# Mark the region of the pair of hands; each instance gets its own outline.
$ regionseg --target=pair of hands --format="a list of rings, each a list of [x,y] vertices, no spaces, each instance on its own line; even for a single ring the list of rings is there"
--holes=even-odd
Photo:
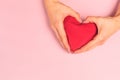
[[[69,7],[58,1],[53,1],[55,2],[50,3],[52,4],[46,5],[46,8],[50,22],[51,27],[63,48],[67,50],[69,52],[70,52],[70,48],[67,40],[66,34],[64,28],[63,22],[65,17],[69,15],[75,17],[81,24],[82,20],[81,21],[80,17],[79,13],[78,13]],[[85,21],[82,23],[87,23],[92,22],[96,23],[96,24],[98,28],[98,33],[95,38],[86,45],[80,49],[74,52],[77,53],[84,52],[94,48],[99,45],[103,44],[109,37],[120,29],[120,16],[110,17],[103,17],[105,18],[101,17],[90,16],[88,17],[87,17]]]

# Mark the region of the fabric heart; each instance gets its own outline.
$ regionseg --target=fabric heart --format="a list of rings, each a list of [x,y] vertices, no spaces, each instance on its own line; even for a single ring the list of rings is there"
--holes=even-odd
[[[67,16],[64,20],[64,27],[68,41],[68,42],[70,46],[71,51],[73,51],[73,52],[78,49],[79,49],[85,45],[91,40],[94,38],[97,33],[98,32],[97,27],[95,23],[79,23],[75,18],[71,16]]]

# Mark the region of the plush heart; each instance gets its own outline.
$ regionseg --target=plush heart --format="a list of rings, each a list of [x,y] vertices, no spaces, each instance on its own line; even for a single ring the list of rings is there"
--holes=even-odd
[[[75,18],[71,16],[67,16],[64,20],[64,28],[67,36],[68,42],[70,46],[71,51],[73,51],[73,52],[78,49],[79,49],[85,45],[91,40],[94,38],[98,31],[97,32],[97,27],[95,23],[79,23]]]

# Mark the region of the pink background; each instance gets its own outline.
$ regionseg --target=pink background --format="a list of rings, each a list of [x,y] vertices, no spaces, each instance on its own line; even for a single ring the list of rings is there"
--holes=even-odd
[[[1,0],[0,3],[0,80],[120,80],[120,32],[118,32],[111,37],[105,44],[94,49],[88,52],[80,54],[69,54],[61,48],[61,47],[52,32],[48,25],[48,21],[46,15],[44,11],[42,0]],[[115,9],[118,0],[81,0],[77,1],[71,0],[60,0],[62,1],[66,4],[70,6],[81,14],[81,16],[83,19],[88,15],[103,16],[107,16],[112,14]]]

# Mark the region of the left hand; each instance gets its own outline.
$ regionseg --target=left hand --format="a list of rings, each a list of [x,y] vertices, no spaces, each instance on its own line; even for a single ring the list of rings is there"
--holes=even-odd
[[[93,40],[92,40],[87,44],[80,49],[76,51],[75,52],[75,53],[79,53],[87,51],[94,48],[99,45],[103,44],[106,40],[116,32],[119,30],[120,30],[120,17],[119,16],[113,17],[104,17],[106,18],[101,17],[97,17],[91,16],[93,17],[87,17],[87,19],[83,22],[86,23],[92,22],[96,24],[98,29],[98,33]]]

